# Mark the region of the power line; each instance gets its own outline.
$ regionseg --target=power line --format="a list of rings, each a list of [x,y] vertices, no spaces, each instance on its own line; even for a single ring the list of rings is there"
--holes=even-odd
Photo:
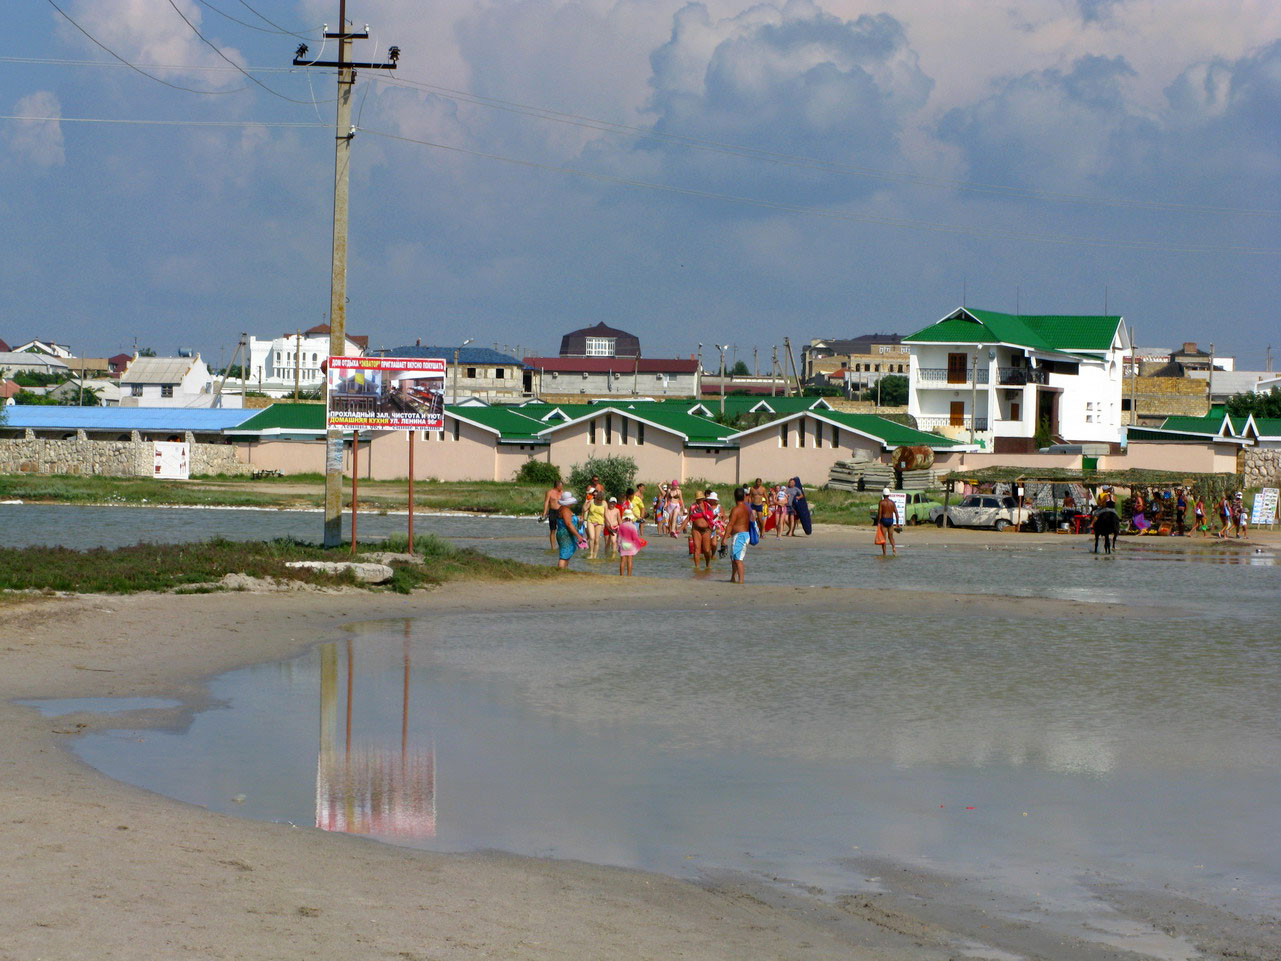
[[[180,120],[160,119],[116,118],[52,117],[39,117],[12,115],[0,115],[0,120],[35,122],[43,122],[164,126],[281,128],[331,128],[331,124],[312,122],[262,121],[236,120]]]
[[[524,167],[563,173],[621,186],[673,193],[680,195],[835,220],[958,234],[989,236],[1004,239],[1063,245],[1194,253],[1235,253],[1272,255],[1281,254],[1281,248],[1250,247],[1237,245],[1205,245],[1047,235],[991,228],[846,213],[803,206],[624,178],[566,166],[525,160],[363,128],[363,132],[388,139],[464,154]]]
[[[167,0],[170,6],[187,25],[195,35],[221,58],[254,84],[276,97],[297,104],[310,104],[314,105],[314,101],[295,99],[281,93],[266,85],[246,71],[224,54],[219,47],[207,38],[191,21],[182,11],[173,0]]]
[[[447,99],[578,127],[682,145],[695,149],[762,160],[784,166],[800,167],[888,181],[976,192],[1049,202],[1194,212],[1277,216],[1281,210],[1241,208],[1162,201],[1100,198],[1005,185],[933,177],[823,160],[712,140],[660,132],[649,128],[602,120],[480,95],[398,76],[378,76],[376,80],[399,86],[407,86],[429,91]]]
[[[239,92],[247,88],[243,87],[230,90],[206,90],[191,88],[165,80],[148,72],[133,64],[97,39],[68,14],[53,0],[46,0],[58,13],[89,40],[121,63],[143,76],[149,79],[174,89],[198,94],[215,95],[221,95]]]
[[[281,27],[269,19],[245,0],[238,0],[242,5],[261,20],[282,33],[288,34],[301,39],[307,39],[307,38]],[[339,24],[340,29],[343,28],[343,24]]]
[[[200,4],[232,22],[249,29],[269,34],[292,36],[301,39],[309,39],[306,35],[275,26],[274,24],[270,27],[262,27],[234,17],[207,0],[195,0]],[[316,33],[321,27],[308,28],[307,33]],[[252,11],[260,17],[265,20],[257,11]]]

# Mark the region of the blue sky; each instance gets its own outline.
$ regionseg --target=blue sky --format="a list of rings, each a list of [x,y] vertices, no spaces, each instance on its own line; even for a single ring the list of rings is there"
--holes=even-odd
[[[743,3],[351,0],[348,16],[372,31],[356,58],[380,60],[393,42],[404,51],[396,76],[360,75],[353,161],[349,327],[375,344],[477,342],[554,353],[563,331],[601,321],[636,332],[647,355],[688,355],[701,343],[732,343],[744,360],[783,341],[920,328],[959,304],[1042,313],[1096,313],[1123,312],[1146,346],[1198,341],[1261,368],[1266,344],[1281,353],[1281,4],[1176,0],[1026,0],[1016,3],[912,0]],[[0,113],[61,121],[0,120],[1,339],[52,338],[95,356],[147,344],[162,353],[193,346],[214,362],[227,360],[241,330],[268,337],[324,321],[329,303],[333,72],[287,70],[300,32],[320,57],[319,25],[338,19],[334,0],[56,0],[93,37],[172,88],[119,64],[40,0],[21,0],[0,43]]]

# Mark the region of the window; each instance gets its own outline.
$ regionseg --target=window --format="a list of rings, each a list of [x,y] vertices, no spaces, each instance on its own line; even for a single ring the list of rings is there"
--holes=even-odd
[[[140,397],[143,395],[143,385],[135,384],[130,387],[131,396]]]
[[[161,385],[161,398],[172,398],[174,395],[174,385],[169,384]]]
[[[644,423],[637,422],[637,428],[636,441],[637,445],[643,445],[645,442],[645,427]]]
[[[604,431],[605,445],[612,445],[612,414],[607,414],[605,418]]]
[[[453,424],[453,441],[459,441],[460,437],[460,423],[455,417]]]
[[[838,448],[840,443],[839,433],[839,429],[834,423],[831,427],[831,444],[832,448]]]
[[[473,367],[468,367],[466,370],[466,377],[470,379],[475,379],[477,375],[477,368]]]
[[[494,379],[505,379],[505,369],[500,367],[494,370]]]
[[[589,421],[589,444],[594,445],[597,443],[597,431],[595,418],[594,418]]]
[[[615,352],[615,338],[589,337],[586,340],[585,354],[590,357],[606,357],[613,356]]]
[[[785,423],[780,426],[780,446],[786,449],[789,445],[789,425]]]
[[[804,448],[806,440],[805,431],[805,423],[803,417],[797,420],[797,447]]]
[[[620,443],[625,446],[628,442],[629,422],[625,417],[620,424]]]

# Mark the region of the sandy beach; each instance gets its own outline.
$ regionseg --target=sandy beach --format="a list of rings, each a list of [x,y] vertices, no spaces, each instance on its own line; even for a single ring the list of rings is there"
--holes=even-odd
[[[0,838],[7,854],[0,878],[0,958],[405,958],[763,958],[942,959],[960,956],[1091,959],[1135,957],[1090,941],[1051,935],[1013,919],[1019,905],[993,905],[967,889],[965,879],[933,877],[891,865],[876,866],[891,888],[886,894],[835,899],[726,876],[696,884],[637,871],[494,854],[446,855],[408,850],[310,828],[249,821],[212,813],[113,780],[81,763],[64,745],[83,730],[120,726],[120,716],[67,715],[47,719],[14,699],[139,696],[176,698],[195,710],[209,703],[204,680],[234,667],[286,658],[320,641],[341,637],[344,625],[373,619],[495,607],[518,612],[581,602],[582,578],[559,584],[471,583],[407,597],[354,592],[51,598],[0,608],[0,723],[4,744]],[[1209,957],[1274,958],[1281,956],[1277,927],[1162,892],[1115,890],[1100,893],[1125,917],[1154,929],[1153,957],[1193,943]],[[742,598],[731,585],[638,579],[628,603],[640,611],[674,604],[731,610]],[[782,609],[819,604],[833,611],[890,610],[894,599],[854,589],[757,587],[752,603]],[[923,593],[913,602],[938,612],[1020,605],[1012,599]],[[1062,617],[1081,608],[1073,601],[1040,601],[1038,611]]]

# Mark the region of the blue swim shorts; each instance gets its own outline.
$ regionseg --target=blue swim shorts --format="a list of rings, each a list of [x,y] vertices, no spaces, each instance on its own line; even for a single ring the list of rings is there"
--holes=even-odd
[[[745,557],[750,541],[750,534],[746,532],[735,533],[732,543],[731,555],[733,560],[740,561],[744,561]]]

